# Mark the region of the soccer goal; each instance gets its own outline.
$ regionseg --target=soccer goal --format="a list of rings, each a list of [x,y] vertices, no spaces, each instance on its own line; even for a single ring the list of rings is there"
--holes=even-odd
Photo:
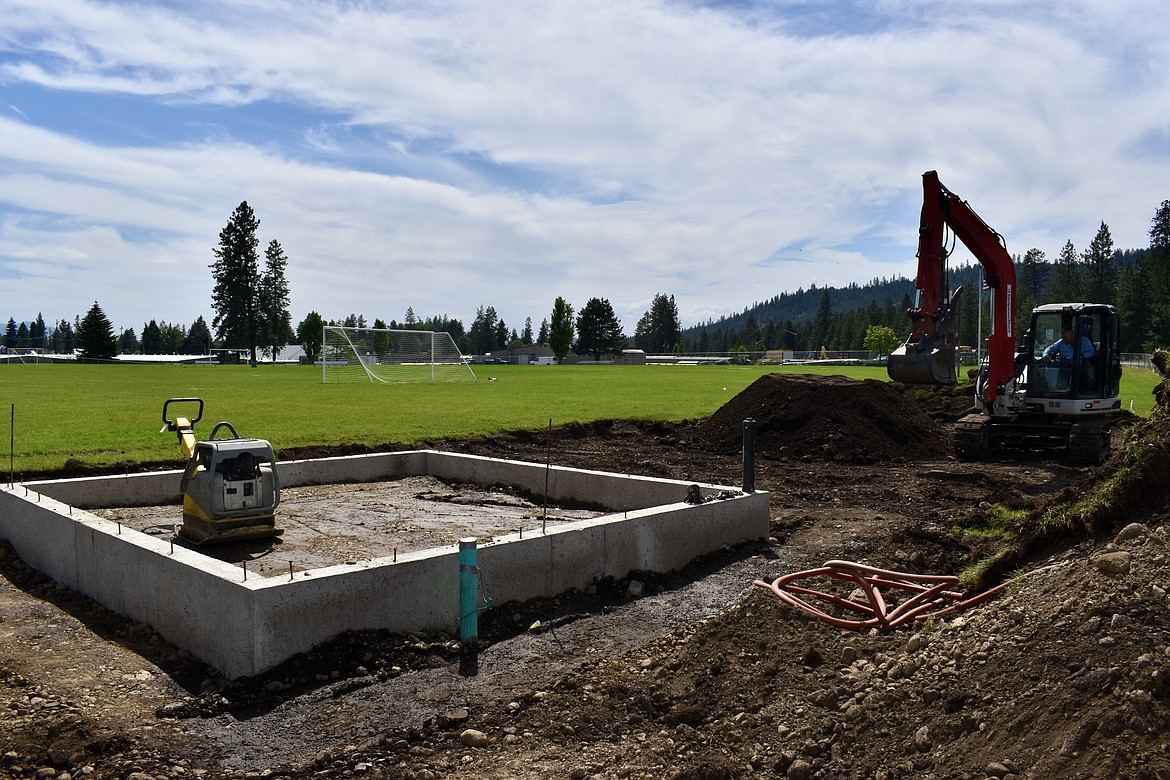
[[[476,380],[475,375],[468,362],[461,354],[450,334],[443,332],[327,326],[323,330],[323,382],[375,382],[390,383],[445,380]]]

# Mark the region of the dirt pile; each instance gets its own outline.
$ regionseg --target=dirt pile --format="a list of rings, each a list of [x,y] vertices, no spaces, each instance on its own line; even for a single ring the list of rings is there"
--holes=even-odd
[[[756,454],[771,458],[867,464],[946,456],[948,432],[888,383],[872,380],[854,380],[843,377],[778,374],[766,374],[720,408],[701,427],[699,437],[710,450],[730,454],[742,449],[743,421],[748,417],[756,420]]]

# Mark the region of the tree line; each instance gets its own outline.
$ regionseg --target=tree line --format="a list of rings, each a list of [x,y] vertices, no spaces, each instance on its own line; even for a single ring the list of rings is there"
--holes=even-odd
[[[339,320],[325,320],[317,311],[311,311],[296,327],[296,337],[308,360],[314,361],[321,356],[323,326],[328,325],[363,328],[414,329],[449,333],[464,355],[480,355],[502,350],[516,351],[535,344],[547,344],[558,360],[563,360],[570,350],[599,359],[611,355],[618,355],[631,345],[649,352],[670,352],[679,349],[681,328],[677,307],[673,295],[657,294],[637,324],[632,340],[626,334],[608,299],[595,297],[588,300],[578,313],[564,297],[556,297],[550,315],[542,320],[538,330],[534,330],[532,317],[526,317],[522,330],[510,329],[493,306],[479,306],[470,328],[465,328],[462,321],[443,315],[426,318],[417,317],[412,307],[408,307],[403,321],[375,319],[371,323],[364,315],[352,314]]]
[[[1052,260],[1038,247],[1013,256],[1017,274],[1016,322],[1025,323],[1033,307],[1044,303],[1087,302],[1115,305],[1120,319],[1120,345],[1123,352],[1148,352],[1170,345],[1170,199],[1156,209],[1149,231],[1148,248],[1116,250],[1108,224],[1102,221],[1088,246],[1080,252],[1070,238]],[[741,312],[697,325],[682,331],[682,351],[720,353],[774,349],[847,351],[866,349],[866,336],[871,327],[888,327],[905,337],[911,328],[906,313],[912,304],[914,280],[899,276],[841,288],[811,288],[777,296],[746,308]],[[990,325],[988,296],[982,296],[984,311],[980,319],[981,268],[974,264],[950,269],[950,289],[961,288],[958,323],[960,343],[975,346],[987,337]]]
[[[32,324],[18,323],[10,316],[2,343],[7,351],[42,350],[58,354],[75,354],[81,361],[106,361],[120,354],[181,354],[204,355],[214,348],[244,351],[255,364],[258,352],[275,356],[295,338],[288,309],[290,293],[285,275],[288,259],[278,241],[272,239],[265,250],[264,269],[260,269],[257,232],[260,222],[245,200],[234,211],[220,235],[211,266],[214,283],[212,305],[215,314],[211,328],[201,315],[188,327],[152,319],[142,327],[141,337],[130,327],[115,335],[113,326],[96,300],[86,314],[48,326],[39,312]]]
[[[431,330],[448,332],[465,355],[548,343],[559,360],[571,349],[598,359],[632,346],[652,354],[758,352],[783,349],[804,352],[872,349],[874,328],[907,334],[914,281],[900,277],[840,288],[816,288],[780,294],[737,313],[682,330],[673,294],[657,293],[630,336],[626,335],[607,298],[590,298],[578,312],[564,297],[556,297],[552,311],[535,330],[530,316],[521,329],[510,328],[493,306],[479,306],[469,329],[460,320],[443,315],[421,318],[409,307],[402,321],[376,319],[369,326],[364,316],[355,314],[327,323],[360,327]],[[240,350],[256,361],[258,353],[274,356],[289,343],[301,343],[310,358],[319,357],[323,316],[313,311],[293,330],[289,313],[289,288],[285,276],[288,259],[278,241],[268,243],[261,271],[257,235],[259,221],[245,200],[233,213],[214,248],[212,305],[215,314],[210,328],[201,315],[189,326],[150,320],[138,335],[132,327],[116,335],[97,301],[84,316],[47,324],[40,313],[29,323],[9,319],[2,340],[7,350],[37,348],[99,361],[121,353],[162,354],[202,354],[213,347]],[[1103,221],[1085,251],[1078,251],[1070,238],[1052,261],[1038,247],[1013,256],[1017,272],[1016,318],[1023,322],[1033,306],[1043,303],[1081,301],[1116,305],[1121,321],[1121,349],[1138,353],[1170,344],[1170,203],[1168,199],[1154,212],[1148,249],[1116,250],[1108,225]],[[950,270],[950,287],[962,287],[958,324],[961,343],[973,346],[986,338],[990,316],[979,317],[981,278],[977,264]]]

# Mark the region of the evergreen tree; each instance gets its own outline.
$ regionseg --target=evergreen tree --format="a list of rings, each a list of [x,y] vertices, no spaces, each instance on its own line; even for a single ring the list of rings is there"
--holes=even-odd
[[[1016,313],[1018,321],[1028,317],[1031,311],[1042,298],[1046,287],[1049,268],[1043,251],[1033,247],[1025,253],[1022,259],[1015,258],[1017,269],[1017,282]]]
[[[698,337],[695,343],[696,351],[702,353],[710,351],[711,345],[710,333],[706,327],[700,328]]]
[[[9,349],[12,349],[16,347],[18,329],[14,318],[10,317],[7,324],[4,335],[4,346]]]
[[[134,354],[139,352],[140,346],[135,330],[131,327],[124,330],[119,337],[119,354]]]
[[[33,337],[37,342],[33,346],[39,348],[44,348],[48,334],[44,328],[44,317],[41,316],[41,312],[36,312],[36,321],[33,328]]]
[[[580,354],[591,354],[596,361],[607,355],[620,355],[627,343],[621,324],[608,300],[603,298],[590,298],[576,318],[577,340],[576,351]]]
[[[73,352],[75,345],[75,332],[70,323],[66,320],[60,320],[55,328],[51,344],[52,350],[55,354],[69,354]]]
[[[549,336],[549,327],[550,329],[548,318],[542,320],[538,333],[537,340],[537,344],[547,344]]]
[[[739,342],[750,352],[759,351],[763,348],[762,339],[762,333],[756,320],[754,314],[749,312],[740,333]]]
[[[811,348],[817,349],[823,346],[828,338],[832,321],[832,308],[828,289],[824,287],[813,322],[811,336]]]
[[[652,300],[650,309],[643,314],[635,327],[634,342],[636,347],[649,353],[666,354],[670,353],[681,339],[681,325],[675,300],[673,295],[656,294]]]
[[[521,343],[526,346],[529,346],[533,344],[533,326],[531,317],[527,317],[525,320],[525,324],[520,336]]]
[[[497,323],[494,334],[494,349],[500,349],[508,347],[509,332],[505,322],[501,318]]]
[[[499,320],[495,309],[491,306],[478,306],[475,320],[470,328],[469,337],[470,347],[472,354],[486,354],[496,349],[497,337],[497,327]]]
[[[1084,288],[1089,302],[1111,304],[1115,301],[1119,273],[1115,263],[1115,252],[1110,230],[1105,222],[1101,222],[1099,229],[1083,257],[1085,265],[1085,283]]]
[[[408,306],[404,318],[403,329],[415,329],[418,325],[418,319],[412,307]]]
[[[272,240],[266,249],[265,256],[265,270],[260,280],[259,290],[260,326],[258,330],[259,346],[268,350],[273,361],[284,347],[295,338],[291,323],[291,316],[288,310],[290,293],[285,274],[288,259],[278,241]]]
[[[209,326],[200,314],[188,330],[182,348],[182,353],[190,355],[208,355],[212,347],[213,341]]]
[[[1151,313],[1154,307],[1150,297],[1149,270],[1143,262],[1125,267],[1121,273],[1117,296],[1117,306],[1119,321],[1119,343],[1121,352],[1138,352],[1155,347],[1151,325]]]
[[[216,313],[213,322],[216,334],[230,348],[247,348],[253,365],[256,361],[258,341],[263,322],[261,304],[257,230],[260,223],[245,200],[236,209],[219,236],[219,246],[214,250],[215,260],[212,264],[214,283],[212,306]]]
[[[1046,298],[1048,302],[1058,303],[1082,300],[1081,289],[1081,274],[1076,250],[1072,242],[1068,240],[1062,249],[1053,269],[1051,281]]]
[[[304,351],[307,363],[313,364],[321,357],[324,323],[320,314],[312,310],[299,324],[296,331],[296,338]]]
[[[549,330],[548,342],[559,364],[568,353],[574,337],[573,307],[562,298],[558,296],[554,303]]]
[[[110,322],[96,301],[81,321],[76,331],[76,346],[78,358],[83,362],[111,361],[117,353],[117,340]]]
[[[152,320],[144,326],[141,342],[142,353],[148,355],[161,354],[161,330],[156,321]]]
[[[1149,233],[1150,241],[1147,261],[1150,303],[1150,322],[1151,328],[1150,339],[1153,346],[1162,347],[1170,346],[1170,200],[1164,200],[1154,215]]]
[[[183,327],[178,325],[162,322],[160,325],[160,354],[174,355],[179,354],[183,351],[183,345],[186,339],[186,333]]]

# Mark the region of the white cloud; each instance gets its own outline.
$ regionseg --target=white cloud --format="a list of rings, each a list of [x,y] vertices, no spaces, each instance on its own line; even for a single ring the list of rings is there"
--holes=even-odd
[[[208,3],[176,8],[68,0],[11,1],[0,26],[0,82],[22,90],[12,117],[0,120],[0,276],[23,278],[37,254],[56,277],[55,317],[84,311],[95,293],[115,323],[208,316],[210,249],[235,204],[247,198],[261,219],[261,242],[278,237],[289,255],[294,313],[401,317],[406,308],[470,320],[478,304],[494,305],[511,327],[547,316],[553,297],[608,297],[631,330],[653,293],[673,293],[688,322],[732,312],[782,290],[912,272],[922,171],[933,168],[1020,252],[1037,245],[1053,257],[1067,238],[1084,247],[1104,219],[1119,247],[1143,246],[1153,209],[1167,196],[1170,24],[1157,3],[893,2],[847,6],[826,17],[825,4],[772,3],[752,9],[715,9],[678,3],[593,0],[575,4],[446,2],[395,8],[309,2]],[[135,138],[112,138],[113,127],[70,126],[69,96],[150,109]],[[151,258],[166,258],[170,276],[143,269]],[[195,294],[174,301],[175,271]],[[121,291],[128,268],[147,290]],[[60,282],[63,267],[76,279],[76,290]]]

